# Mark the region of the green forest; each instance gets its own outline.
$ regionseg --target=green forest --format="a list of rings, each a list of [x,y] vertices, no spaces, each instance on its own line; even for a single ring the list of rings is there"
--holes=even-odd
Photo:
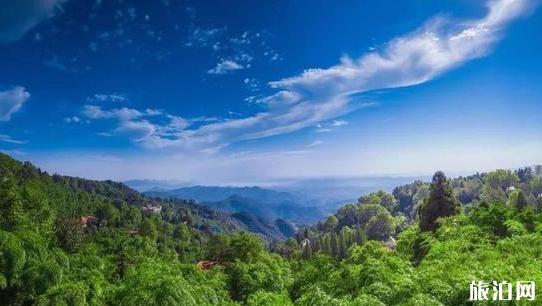
[[[157,199],[144,196],[122,184],[110,181],[103,182],[49,174],[30,164],[17,161],[0,153],[0,305],[342,305],[469,305],[469,284],[473,281],[532,281],[542,286],[542,179],[533,169],[501,170],[452,179],[437,171],[430,182],[417,181],[394,189],[392,193],[381,191],[361,196],[357,202],[344,205],[333,215],[312,226],[300,229],[292,239],[270,244],[247,232],[227,214],[206,208],[190,201]],[[537,305],[536,301],[510,301],[508,305]],[[491,300],[479,305],[493,305]]]

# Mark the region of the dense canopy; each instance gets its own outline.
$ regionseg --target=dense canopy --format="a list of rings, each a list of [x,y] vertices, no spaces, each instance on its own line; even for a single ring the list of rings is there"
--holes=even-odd
[[[362,196],[357,203],[343,206],[333,215],[313,226],[300,229],[295,239],[267,246],[256,236],[243,231],[225,214],[209,210],[187,201],[149,199],[119,183],[93,181],[47,174],[28,163],[22,163],[0,154],[0,300],[5,305],[327,305],[467,305],[471,281],[505,281],[530,280],[541,284],[542,246],[541,179],[523,170],[514,172],[501,170],[465,178],[447,179],[443,173],[436,173],[431,184],[420,182],[398,187],[391,194],[382,191]]]

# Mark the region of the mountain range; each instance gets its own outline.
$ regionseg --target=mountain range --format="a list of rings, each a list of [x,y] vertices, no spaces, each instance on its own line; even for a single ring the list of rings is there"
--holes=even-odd
[[[181,186],[185,183],[174,181],[146,180],[133,180],[124,182],[129,186],[140,191],[149,196],[163,198],[190,199],[208,207],[231,213],[248,213],[267,220],[267,223],[273,223],[273,220],[279,219],[296,224],[311,224],[335,212],[337,208],[346,203],[356,202],[360,195],[378,190],[390,191],[395,187],[419,179],[426,179],[419,177],[367,177],[365,178],[335,178],[291,180],[270,187],[250,186]]]

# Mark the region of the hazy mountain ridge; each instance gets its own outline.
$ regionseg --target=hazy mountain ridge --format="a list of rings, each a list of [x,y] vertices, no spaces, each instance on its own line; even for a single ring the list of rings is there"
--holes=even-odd
[[[143,194],[164,198],[170,197],[182,199],[192,199],[209,207],[232,213],[241,212],[251,213],[264,218],[272,220],[280,218],[298,223],[313,223],[319,221],[327,215],[332,214],[341,206],[347,203],[356,202],[360,195],[379,190],[390,191],[397,186],[414,181],[421,177],[367,177],[363,178],[340,178],[306,179],[286,181],[280,185],[267,188],[256,186],[249,187],[221,186],[203,186],[199,185],[166,190],[169,181],[154,181],[150,180],[143,183],[139,180],[139,186],[146,185],[149,189]],[[128,185],[134,181],[126,181]]]
[[[208,186],[193,186],[167,191],[153,191],[145,192],[146,195],[157,197],[165,198],[169,197],[183,199],[191,199],[209,207],[225,211],[232,213],[243,212],[254,214],[260,217],[272,220],[279,218],[308,223],[316,221],[322,218],[324,214],[318,207],[312,206],[305,206],[311,201],[287,192],[257,187],[230,187]]]

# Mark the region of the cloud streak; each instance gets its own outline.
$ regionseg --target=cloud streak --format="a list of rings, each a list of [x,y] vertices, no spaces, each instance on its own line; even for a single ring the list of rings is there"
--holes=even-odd
[[[345,96],[380,89],[395,88],[416,85],[429,81],[443,73],[457,67],[466,62],[483,56],[490,52],[495,43],[501,38],[504,27],[510,22],[526,12],[530,2],[526,0],[500,0],[488,2],[488,13],[482,19],[455,23],[450,19],[442,17],[436,17],[414,32],[394,39],[389,43],[383,51],[370,53],[355,59],[343,57],[340,64],[326,69],[308,69],[300,75],[269,83],[273,87],[284,91],[304,92],[311,96],[332,97],[340,95]]]
[[[248,117],[205,124],[193,127],[188,124],[171,128],[170,123],[159,125],[143,118],[144,112],[116,109],[107,111],[90,108],[86,110],[87,116],[92,119],[121,118],[117,131],[137,130],[137,141],[153,148],[181,148],[185,149],[198,148],[223,147],[233,142],[268,137],[292,132],[337,118],[353,110],[374,105],[370,103],[360,103],[355,99],[356,95],[374,90],[396,88],[415,85],[427,82],[444,73],[474,59],[479,58],[489,53],[500,39],[506,26],[511,22],[527,12],[532,2],[525,0],[497,0],[488,2],[486,15],[478,19],[458,22],[449,18],[439,17],[434,18],[413,32],[393,39],[383,49],[368,53],[357,58],[343,57],[339,64],[326,69],[309,69],[300,74],[269,83],[271,87],[276,89],[278,93],[256,100],[264,110]],[[344,121],[335,121],[334,127],[344,125]],[[218,65],[213,73],[220,71]]]
[[[0,134],[0,142],[4,142],[14,144],[24,144],[28,142],[24,141],[23,141],[15,139],[8,135],[4,134]]]

